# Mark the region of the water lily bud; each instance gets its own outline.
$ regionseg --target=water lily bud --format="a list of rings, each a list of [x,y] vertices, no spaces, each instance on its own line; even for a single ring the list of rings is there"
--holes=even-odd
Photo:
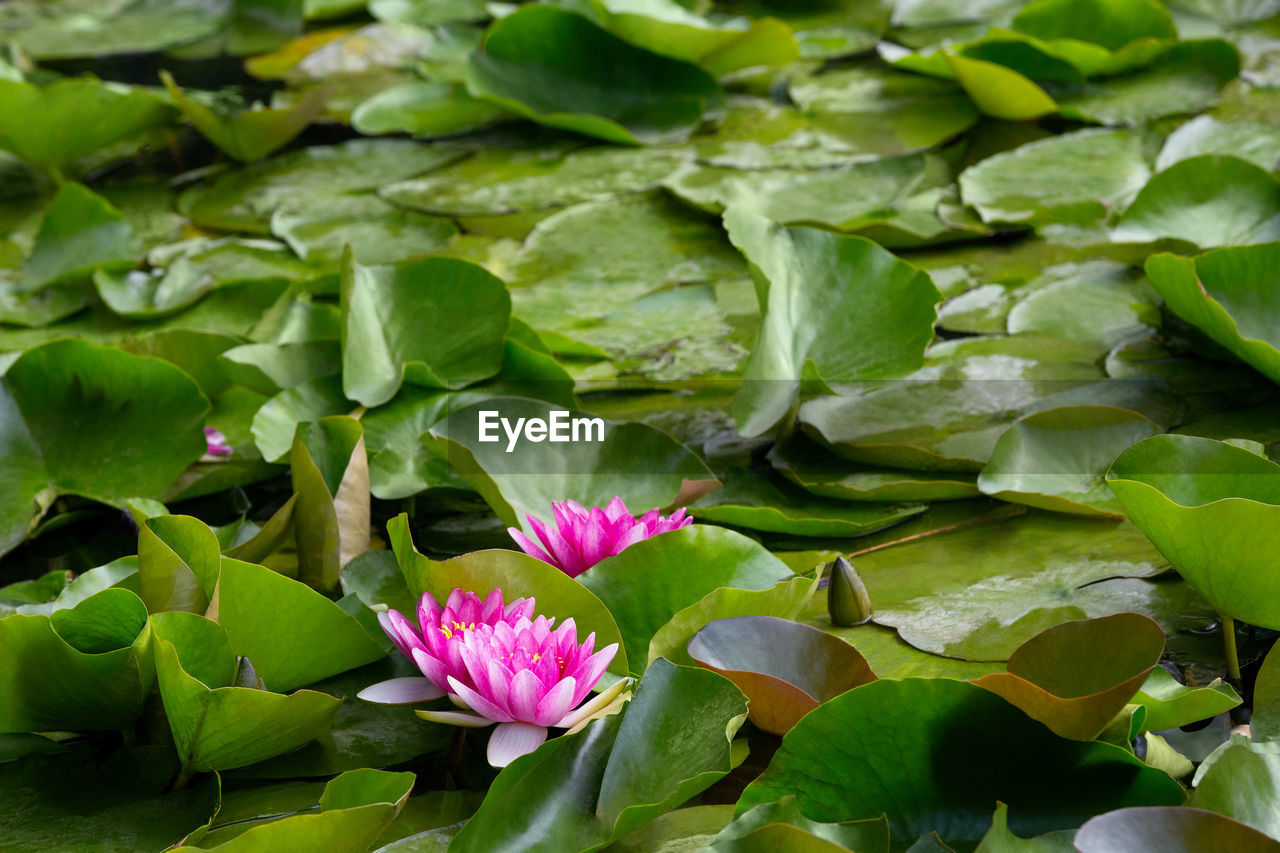
[[[851,563],[845,557],[839,557],[829,566],[828,611],[833,624],[840,627],[850,627],[863,624],[870,620],[872,612],[871,603],[864,583]]]

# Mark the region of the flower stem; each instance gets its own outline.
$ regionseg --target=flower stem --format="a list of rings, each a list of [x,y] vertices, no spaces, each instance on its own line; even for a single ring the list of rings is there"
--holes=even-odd
[[[1234,619],[1224,614],[1220,614],[1228,678],[1232,685],[1237,689],[1241,689],[1241,676],[1237,648]]]
[[[461,765],[461,760],[466,737],[467,729],[463,727],[456,727],[448,755],[447,760],[450,771],[456,785],[461,789],[471,789],[470,781]]]

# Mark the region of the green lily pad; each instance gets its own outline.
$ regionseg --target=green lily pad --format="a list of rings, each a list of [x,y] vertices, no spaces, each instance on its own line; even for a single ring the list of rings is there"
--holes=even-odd
[[[964,131],[977,120],[977,113],[963,91],[953,83],[872,66],[834,69],[793,82],[789,88],[790,97],[803,110],[864,156],[872,155],[887,156],[932,147]],[[787,158],[794,166],[806,165]]]
[[[391,766],[446,750],[451,736],[450,728],[443,726],[429,726],[400,706],[381,705],[357,700],[356,693],[372,684],[395,677],[418,676],[419,672],[409,661],[388,659],[310,685],[310,689],[342,699],[331,729],[300,749],[236,771],[235,778],[278,779],[325,776],[371,766]],[[221,815],[226,816],[227,805],[225,801]],[[389,556],[389,552],[369,552]],[[392,568],[399,574],[392,558]],[[402,612],[413,612],[411,607]]]
[[[699,519],[741,528],[816,537],[844,537],[859,536],[895,524],[922,512],[927,505],[918,503],[887,503],[847,502],[816,497],[784,482],[775,482],[763,474],[734,469],[723,475],[723,486],[689,506],[690,514]]]
[[[92,302],[93,288],[84,281],[77,280],[46,286],[35,292],[27,292],[15,283],[0,279],[0,323],[36,329],[48,326],[77,313]]]
[[[298,747],[329,729],[340,701],[324,693],[302,691],[286,696],[255,688],[234,686],[237,664],[228,644],[225,630],[215,623],[195,614],[172,612],[152,616],[158,686],[176,749],[185,769],[201,771],[230,769],[252,764]]]
[[[1104,479],[1107,469],[1127,447],[1161,432],[1157,425],[1136,412],[1110,407],[1078,406],[1047,409],[1019,419],[1001,438],[978,480],[979,490],[994,497],[1039,508],[1080,515],[1120,518],[1124,513]]]
[[[997,800],[1010,805],[1010,828],[1025,836],[1071,827],[1102,810],[1133,805],[1176,805],[1185,799],[1181,787],[1160,771],[1145,767],[1126,750],[1103,743],[1082,743],[1061,739],[1008,703],[974,685],[942,679],[909,679],[898,681],[880,680],[845,693],[806,716],[786,737],[764,774],[747,788],[737,806],[739,814],[756,805],[794,794],[803,813],[812,820],[831,822],[887,815],[892,834],[911,838],[935,830],[948,841],[976,843],[986,834]],[[888,729],[869,721],[894,718],[898,724]],[[1034,767],[1022,760],[1027,753],[1039,756]],[[849,731],[860,732],[856,739],[840,735]]]
[[[1280,513],[1280,466],[1260,456],[1222,442],[1190,436],[1165,435],[1147,439],[1126,450],[1111,467],[1106,479],[1129,516],[1191,584],[1222,614],[1265,627],[1280,628],[1278,579],[1269,571],[1271,546],[1265,534]]]
[[[466,149],[446,144],[430,145],[404,140],[375,140],[359,139],[332,146],[317,146],[306,148],[227,172],[208,182],[194,185],[179,196],[179,210],[196,223],[214,228],[270,234],[270,217],[283,204],[300,205],[306,198],[326,198],[334,195],[373,190],[383,184],[417,175],[465,156]]]
[[[715,837],[715,842],[708,849],[717,853],[749,853],[753,851],[782,850],[800,853],[834,853],[838,850],[855,850],[867,853],[888,853],[890,846],[888,822],[885,818],[829,823],[810,820],[802,814],[794,796],[786,796],[778,802],[758,805],[739,815]]]
[[[748,68],[788,65],[800,58],[800,50],[790,27],[775,18],[733,19],[717,23],[690,10],[674,0],[596,0],[590,7],[603,26],[629,43],[653,52],[695,64],[717,76]]]
[[[93,276],[97,292],[110,311],[127,318],[144,319],[172,313],[186,308],[212,291],[249,282],[258,287],[264,287],[268,281],[300,281],[316,277],[320,271],[292,256],[282,243],[260,240],[214,240],[199,238],[170,244],[151,253],[152,269],[116,272],[101,269]]]
[[[253,108],[234,113],[225,113],[186,93],[178,87],[168,71],[161,71],[161,78],[173,102],[198,131],[229,156],[242,162],[262,159],[297,137],[323,109],[323,93],[317,89],[310,92],[289,109]]]
[[[79,184],[69,183],[60,189],[46,212],[24,270],[23,289],[33,291],[57,282],[85,276],[97,269],[109,269],[131,266],[134,260],[133,233],[118,211],[106,200]]]
[[[130,730],[140,714],[155,678],[151,655],[152,635],[146,624],[146,608],[134,593],[123,589],[104,589],[72,606],[47,615],[10,614],[0,620],[0,638],[7,652],[0,665],[0,732],[98,730]]]
[[[515,843],[527,851],[556,851],[600,848],[695,795],[726,774],[737,761],[731,740],[746,715],[745,701],[734,686],[716,674],[659,660],[650,666],[624,713],[593,722],[583,731],[551,740],[531,754],[514,761],[500,773],[478,811],[454,839],[449,848],[460,853],[508,849]],[[535,837],[526,836],[530,824],[546,828]]]
[[[762,98],[736,94],[729,98],[724,118],[713,131],[701,132],[690,139],[700,161],[710,166],[744,169],[775,168],[814,169],[853,163],[884,156],[913,153],[961,132],[977,118],[962,93],[944,88],[936,100],[930,100],[927,88],[920,100],[930,108],[923,115],[902,105],[912,105],[909,84],[926,78],[904,75],[876,85],[864,86],[865,98],[848,103],[848,113],[808,110]],[[840,71],[792,83],[792,99],[832,97],[851,90]],[[886,124],[865,121],[869,114],[885,120]],[[832,110],[842,104],[832,101]]]
[[[204,614],[217,584],[221,560],[220,547],[214,532],[198,519],[188,516],[163,515],[148,519],[139,526],[138,555],[138,576],[140,595],[150,613],[174,610]]]
[[[789,620],[799,618],[817,591],[820,580],[816,573],[812,577],[798,576],[781,581],[768,589],[752,590],[723,587],[713,591],[694,603],[678,611],[653,636],[649,643],[648,662],[662,657],[680,665],[695,665],[686,648],[692,637],[704,626],[716,620],[747,616],[775,617]]]
[[[534,228],[506,276],[512,286],[515,312],[538,330],[566,330],[606,317],[616,306],[678,284],[715,281],[746,276],[746,265],[716,222],[659,192],[645,192],[575,205],[548,217]]]
[[[1112,234],[1115,240],[1125,242],[1153,242],[1165,238],[1173,238],[1203,247],[1256,244],[1280,239],[1280,184],[1265,170],[1246,161],[1229,156],[1206,155],[1180,161],[1151,179],[1120,218]]]
[[[1113,125],[1137,125],[1167,116],[1195,113],[1213,104],[1219,97],[1223,87],[1240,74],[1240,57],[1232,43],[1215,39],[1178,42],[1157,55],[1154,64],[1131,73],[1093,80],[1081,85],[1068,85],[1056,93],[1060,110],[1064,117]]]
[[[1213,624],[1212,610],[1188,587],[1174,579],[1153,582],[1145,579],[1163,572],[1167,565],[1138,529],[1126,523],[1110,523],[1041,514],[1030,514],[995,525],[975,526],[891,546],[855,557],[855,563],[868,591],[875,623],[896,628],[903,639],[922,650],[969,660],[1005,660],[1023,642],[1048,627],[1069,621],[1133,610],[1156,619],[1169,634]]]
[[[535,5],[520,10],[494,23],[487,32],[480,50],[472,55],[466,76],[469,92],[541,124],[579,132],[621,144],[649,144],[684,140],[696,127],[706,110],[720,107],[724,94],[713,78],[693,64],[655,54],[631,45],[575,13],[551,6]],[[605,54],[616,61],[603,69],[594,59]]]
[[[178,847],[178,851],[221,850],[230,853],[241,850],[310,849],[331,844],[353,850],[368,850],[404,807],[415,782],[414,773],[392,772],[366,768],[346,772],[328,781],[320,798],[318,811],[293,815],[252,827],[230,840],[220,844]]]
[[[990,674],[975,680],[975,684],[998,695],[1063,737],[1081,741],[1093,741],[1128,703],[1158,663],[1165,646],[1165,634],[1153,620],[1135,613],[1121,613],[1111,616],[1068,622],[1046,629],[1019,646],[1008,659],[1007,672]],[[1095,663],[1086,669],[1073,664],[1084,659]]]
[[[764,590],[792,576],[792,570],[757,543],[726,529],[708,525],[696,524],[636,543],[615,556],[608,557],[576,578],[608,607],[618,625],[632,669],[647,659],[651,640],[674,616],[719,589]]]
[[[635,513],[668,506],[676,501],[686,483],[704,483],[714,478],[698,457],[663,431],[638,423],[616,425],[536,400],[496,396],[486,402],[461,409],[436,426],[421,440],[438,448],[455,468],[481,495],[505,524],[525,528],[528,513],[549,519],[552,502],[571,498],[586,506],[604,506],[613,496],[621,496]],[[517,439],[514,446],[499,419],[506,419],[511,430],[520,430],[519,421],[540,420],[548,425],[547,435],[560,435],[562,429],[552,422],[554,411],[563,411],[563,433],[571,440],[573,420],[587,418],[595,423],[581,424],[580,442]]]
[[[1112,50],[1118,49],[1140,38],[1174,38],[1178,34],[1173,19],[1162,5],[1152,0],[1036,0],[1022,9],[1014,19],[1013,25],[1018,31],[1043,39],[1068,39],[1096,44]]]
[[[804,624],[769,616],[742,616],[709,622],[690,642],[688,652],[699,665],[725,676],[743,691],[749,702],[749,717],[759,728],[781,736],[791,730],[802,716],[847,690],[869,683],[877,677],[854,647],[835,637]]]
[[[661,149],[631,149],[606,146],[577,147],[568,151],[564,143],[523,149],[494,148],[482,150],[457,163],[449,165],[424,176],[387,185],[379,194],[396,204],[433,213],[454,216],[488,216],[567,206],[620,194],[653,188],[688,156],[684,152]]]
[[[364,135],[379,135],[391,133],[406,133],[418,137],[446,136],[482,129],[503,120],[509,115],[504,109],[470,95],[461,83],[431,80],[416,80],[395,85],[361,102],[351,114],[351,125]],[[470,0],[460,1],[470,6]]]
[[[1212,116],[1202,115],[1183,124],[1166,139],[1156,162],[1156,171],[1162,171],[1181,161],[1208,155],[1233,156],[1268,170],[1280,161],[1280,129],[1273,125],[1259,122],[1220,121]]]
[[[1059,105],[1048,93],[1034,82],[1016,71],[998,63],[964,56],[946,55],[945,60],[955,78],[968,94],[982,113],[993,118],[1011,121],[1024,121],[1041,118],[1058,112]]]
[[[157,51],[210,37],[230,23],[236,3],[232,0],[205,0],[192,4],[165,2],[106,2],[63,0],[57,4],[57,14],[42,0],[16,0],[0,19],[0,31],[6,41],[12,41],[33,57],[44,60],[96,57]]]
[[[226,632],[231,653],[251,659],[256,673],[269,690],[283,692],[324,679],[383,658],[385,651],[354,618],[332,602],[301,583],[260,566],[224,558],[209,614]]]
[[[801,170],[786,168],[743,171],[737,169],[688,164],[664,180],[664,186],[678,196],[704,210],[718,214],[728,207],[749,210],[778,223],[817,225],[840,231],[855,231],[877,225],[889,225],[928,232],[923,236],[930,236],[944,229],[941,221],[913,215],[913,201],[950,183],[950,176],[941,160],[917,154],[815,170]]]
[[[159,496],[207,449],[201,426],[210,405],[195,382],[179,368],[159,360],[69,340],[58,341],[28,350],[10,364],[0,383],[0,404],[3,408],[7,451],[3,464],[11,479],[0,504],[0,553],[18,544],[58,494],[76,494],[119,505],[130,498]]]
[[[343,388],[346,395],[369,407],[390,401],[404,381],[436,388],[458,388],[495,375],[501,367],[505,337],[509,323],[510,298],[502,281],[475,264],[451,258],[435,257],[388,266],[362,266],[349,256],[342,276],[343,338]],[[427,300],[434,309],[425,315],[410,308]]]
[[[1280,340],[1275,333],[1274,313],[1280,309],[1280,300],[1273,297],[1274,279],[1269,272],[1272,260],[1280,250],[1280,244],[1218,249],[1188,259],[1163,253],[1152,257],[1146,263],[1148,277],[1174,313],[1198,328],[1213,340],[1274,381],[1280,381]]]
[[[787,478],[812,494],[845,501],[931,501],[970,498],[980,494],[974,474],[924,472],[878,468],[852,463],[826,451],[818,444],[797,433],[775,444],[768,454],[769,462]]]
[[[555,567],[520,552],[499,550],[478,551],[440,562],[424,557],[414,546],[406,515],[402,514],[388,522],[388,535],[409,590],[415,598],[428,591],[440,602],[445,601],[455,588],[485,596],[495,588],[503,589],[504,599],[509,602],[520,597],[534,597],[538,613],[562,620],[573,618],[581,637],[593,632],[597,635],[596,647],[601,648],[612,643],[619,643],[619,649],[610,666],[611,672],[627,673],[628,652],[622,645],[622,637],[615,619],[596,594]]]
[[[1238,821],[1198,808],[1137,807],[1116,810],[1091,819],[1076,833],[1075,846],[1082,853],[1125,853],[1132,850],[1159,850],[1171,853],[1188,853],[1208,849],[1228,849],[1242,853],[1270,853],[1278,849],[1276,841]]]
[[[1246,738],[1238,735],[1222,745],[1199,765],[1193,780],[1194,789],[1188,805],[1220,814],[1250,826],[1271,837],[1274,844],[1280,842],[1280,743],[1252,743]]]
[[[358,406],[343,395],[341,378],[336,375],[306,381],[280,392],[261,406],[254,416],[251,429],[255,445],[267,461],[283,461],[290,453],[298,424],[353,411]]]
[[[414,256],[438,253],[459,230],[447,219],[398,208],[372,195],[349,195],[328,199],[322,209],[316,210],[309,204],[296,208],[286,203],[277,209],[271,220],[272,231],[306,262],[314,264],[337,265],[346,246],[366,265],[388,264]]]
[[[677,853],[689,849],[691,845],[708,845],[715,836],[732,818],[732,807],[727,805],[710,805],[680,808],[661,816],[614,842],[611,853]],[[691,849],[703,849],[698,846]]]
[[[292,484],[297,497],[295,524],[297,538],[299,578],[306,583],[326,591],[337,589],[341,567],[370,547],[370,504],[368,460],[361,423],[350,416],[326,417],[298,427],[291,453]]]
[[[1258,673],[1254,688],[1253,703],[1253,715],[1251,721],[1251,735],[1255,740],[1262,741],[1275,739],[1280,733],[1280,656],[1273,645],[1271,652],[1267,654]]]
[[[341,346],[335,341],[304,341],[279,344],[267,343],[238,345],[224,350],[217,356],[224,372],[237,383],[264,394],[272,395],[311,380],[341,374]]]
[[[207,827],[220,805],[220,783],[213,775],[179,791],[170,786],[177,766],[169,746],[144,746],[95,756],[85,744],[85,748],[47,756],[32,756],[0,765],[0,818],[6,825],[6,847],[27,853],[64,847],[109,850],[164,850]]]
[[[368,413],[361,419],[369,451],[369,483],[372,494],[379,499],[396,499],[410,496],[438,487],[468,489],[466,482],[449,468],[448,459],[433,447],[422,443],[420,437],[449,413],[450,409],[461,407],[467,401],[459,399],[468,393],[443,392],[406,386],[392,401]]]
[[[1153,733],[1190,724],[1214,717],[1239,705],[1242,699],[1230,685],[1220,680],[1200,687],[1190,687],[1179,683],[1164,668],[1156,667],[1130,702],[1144,706],[1146,710],[1145,729]],[[1253,731],[1258,733],[1258,717],[1255,712]],[[1259,702],[1255,692],[1255,708]]]
[[[749,211],[734,209],[725,214],[730,237],[751,263],[764,318],[759,338],[744,371],[744,386],[735,399],[735,415],[743,435],[760,435],[773,429],[794,413],[802,378],[814,375],[828,381],[842,381],[895,378],[920,366],[930,339],[939,295],[929,276],[865,239],[835,235],[819,230],[781,227]],[[860,282],[856,289],[846,286],[851,274]]]
[[[589,327],[565,329],[576,342],[589,349],[597,348],[607,356],[619,373],[665,383],[675,383],[702,375],[716,376],[736,373],[747,353],[735,324],[743,315],[736,313],[743,303],[738,301],[745,290],[754,321],[754,298],[749,282],[725,282],[717,285],[687,285],[650,294],[617,308]],[[522,291],[516,291],[515,296],[519,305]]]
[[[1141,136],[1133,131],[1087,129],[1052,137],[989,157],[961,173],[958,180],[963,201],[976,209],[984,221],[1038,224],[1051,221],[1086,222],[1104,217],[1108,210],[1126,207],[1147,182],[1151,172]]]
[[[940,343],[929,350],[927,367],[900,382],[868,383],[851,394],[814,398],[801,406],[800,419],[806,430],[822,440],[843,457],[870,465],[946,471],[978,471],[989,461],[999,439],[1019,416],[1058,406],[1097,405],[1133,409],[1161,425],[1173,425],[1183,416],[1183,402],[1170,396],[1159,379],[1102,381],[1097,345],[1029,335],[961,339]]]
[[[1160,323],[1158,294],[1133,271],[1118,262],[1094,261],[1080,264],[1059,277],[1046,274],[1013,305],[1007,314],[1006,327],[1010,334],[1033,332],[1055,337],[1092,342],[1108,348],[1158,327]]]
[[[173,115],[173,108],[153,94],[144,90],[84,77],[57,80],[44,86],[0,78],[0,149],[9,151],[32,165],[57,172],[80,158],[168,121]]]

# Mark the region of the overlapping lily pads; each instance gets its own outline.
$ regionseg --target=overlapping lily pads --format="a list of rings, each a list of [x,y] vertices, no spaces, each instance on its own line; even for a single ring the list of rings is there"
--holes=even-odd
[[[804,715],[843,692],[875,680],[875,675],[856,649],[835,637],[799,623],[768,616],[742,616],[708,623],[690,642],[689,654],[702,666],[725,676],[748,696],[751,720],[763,730],[785,735]]]
[[[210,404],[187,373],[166,362],[73,341],[61,341],[28,350],[9,365],[0,388],[0,405],[5,407],[6,467],[12,479],[3,504],[3,535],[0,545],[5,551],[17,544],[58,494],[71,493],[117,504],[133,497],[153,497],[163,493],[189,463],[193,462],[207,449],[200,429]],[[91,444],[83,440],[89,434],[96,436]]]
[[[1065,623],[1047,629],[1017,648],[1007,661],[1007,672],[991,674],[975,680],[976,684],[999,695],[1062,736],[1083,741],[1093,740],[1126,705],[1158,662],[1164,649],[1164,634],[1155,622],[1138,614],[1122,613],[1111,616]],[[1086,670],[1071,667],[1065,662],[1089,659],[1106,663]]]
[[[623,144],[670,142],[687,137],[708,110],[720,106],[724,94],[713,78],[697,66],[634,47],[580,15],[553,6],[533,5],[504,18],[488,30],[481,49],[472,55],[467,75],[468,91],[535,121]],[[616,63],[603,70],[591,58],[605,54],[615,57]],[[573,50],[556,49],[555,43]]]
[[[1173,435],[1153,437],[1135,445],[1118,458],[1106,478],[1127,513],[1178,570],[1222,614],[1263,626],[1280,627],[1280,614],[1274,612],[1273,574],[1268,571],[1270,545],[1259,535],[1271,525],[1280,497],[1280,466],[1246,450],[1209,439]]]
[[[986,833],[997,800],[1010,805],[1010,827],[1020,834],[1031,835],[1077,825],[1099,811],[1133,805],[1179,805],[1185,797],[1180,787],[1161,771],[1143,767],[1128,751],[1106,744],[1063,741],[1003,700],[975,686],[955,681],[911,678],[900,681],[882,680],[851,690],[806,716],[786,737],[764,774],[748,787],[738,805],[738,812],[794,792],[803,814],[825,823],[887,815],[892,834],[912,838],[934,831],[950,841],[976,843]],[[890,710],[908,705],[918,711],[889,730],[866,724]],[[1059,771],[1048,777],[1030,773],[1020,758],[1030,750]],[[863,736],[849,739],[840,733],[858,729]],[[854,771],[840,768],[859,768],[857,784],[850,784]],[[899,739],[908,725],[915,736]],[[1092,769],[1085,774],[1078,770],[1084,763]]]

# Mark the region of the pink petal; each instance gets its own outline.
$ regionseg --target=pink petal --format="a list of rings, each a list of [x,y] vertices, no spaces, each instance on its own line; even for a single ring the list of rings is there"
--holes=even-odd
[[[487,689],[483,691],[498,706],[509,710],[508,696],[513,675],[511,671],[498,660],[489,660],[487,668]]]
[[[523,552],[547,563],[555,565],[555,560],[541,547],[520,530],[514,527],[509,527],[508,532]],[[526,516],[532,524],[533,516]]]
[[[424,592],[419,601],[418,610],[419,625],[424,634],[428,625],[438,625],[440,616],[443,609],[433,595],[429,592]]]
[[[468,677],[464,679],[457,679],[472,686],[482,694],[491,695],[492,690],[489,681],[489,659],[467,644],[456,644],[461,662]]]
[[[491,735],[487,749],[487,759],[492,766],[499,768],[505,767],[517,758],[534,751],[547,739],[547,727],[514,722],[500,724]]]
[[[429,680],[443,691],[448,691],[448,682],[449,672],[444,663],[423,651],[414,649],[412,656],[413,662]]]
[[[506,711],[455,678],[450,677],[449,682],[451,688],[473,711],[495,722],[512,722],[513,718]]]
[[[234,449],[229,445],[225,435],[215,428],[206,426],[204,432],[206,439],[206,451],[209,455],[216,456],[226,456],[231,454]]]
[[[624,517],[631,517],[632,514],[628,511],[624,502],[620,496],[615,496],[606,506],[604,510],[607,517],[612,521],[616,521]]]
[[[573,704],[573,700],[576,689],[576,682],[573,677],[563,679],[548,691],[538,703],[534,717],[534,722],[539,725],[549,726],[563,718]]]
[[[561,532],[544,524],[536,518],[530,517],[530,522],[535,532],[553,557],[551,563],[572,576],[582,571],[584,567],[580,556]]]
[[[507,706],[513,718],[522,722],[532,722],[536,719],[538,703],[543,696],[543,687],[536,675],[528,669],[523,669],[515,673],[510,686],[510,691],[507,697]]]
[[[531,597],[518,599],[507,606],[504,618],[508,621],[514,621],[521,618],[529,619],[532,616],[535,605],[535,599]]]
[[[468,592],[464,598],[458,610],[456,619],[464,626],[469,626],[483,621],[482,618],[482,603],[478,596],[473,593]]]
[[[592,510],[590,521],[578,532],[576,547],[584,566],[592,566],[609,554],[613,541],[610,525],[602,510],[596,508]]]
[[[620,553],[630,546],[651,537],[649,532],[643,525],[636,525],[615,541],[610,555],[615,555]]]
[[[365,688],[358,693],[357,697],[365,701],[381,704],[400,705],[434,700],[444,696],[445,692],[426,678],[416,677],[401,677],[380,682]]]
[[[575,706],[580,703],[600,679],[608,667],[616,653],[618,645],[614,643],[604,648],[590,657],[579,666],[575,672],[565,674],[572,675],[576,680],[575,695],[571,706]]]
[[[481,618],[485,623],[492,624],[495,618],[500,616],[504,613],[503,600],[503,595],[501,589],[495,587],[484,600],[481,607]]]

